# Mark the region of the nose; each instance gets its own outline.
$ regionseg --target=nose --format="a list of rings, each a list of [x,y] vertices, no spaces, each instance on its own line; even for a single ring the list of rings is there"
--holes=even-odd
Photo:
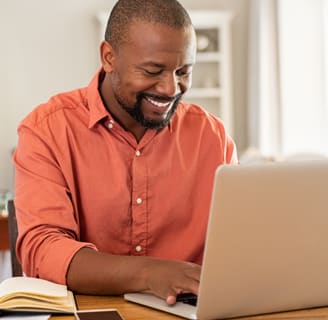
[[[181,79],[174,73],[168,72],[165,74],[163,74],[161,78],[157,84],[156,89],[157,93],[161,95],[169,97],[173,97],[185,91],[182,84]]]

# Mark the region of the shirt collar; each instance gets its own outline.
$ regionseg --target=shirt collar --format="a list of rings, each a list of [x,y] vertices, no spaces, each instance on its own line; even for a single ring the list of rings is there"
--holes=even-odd
[[[102,80],[104,76],[104,72],[102,68],[95,74],[95,75],[92,79],[87,88],[87,96],[86,94],[87,102],[90,114],[89,121],[89,128],[93,128],[98,122],[107,117],[108,118],[112,118],[111,116],[104,105],[101,97],[99,91],[99,87]]]

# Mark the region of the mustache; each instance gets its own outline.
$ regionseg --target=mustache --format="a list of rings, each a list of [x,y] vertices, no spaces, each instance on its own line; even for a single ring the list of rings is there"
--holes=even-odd
[[[181,93],[178,94],[172,97],[162,95],[152,94],[145,93],[141,93],[140,95],[139,93],[139,98],[144,98],[146,97],[151,98],[162,101],[163,102],[172,102],[176,100],[181,98],[183,94]]]

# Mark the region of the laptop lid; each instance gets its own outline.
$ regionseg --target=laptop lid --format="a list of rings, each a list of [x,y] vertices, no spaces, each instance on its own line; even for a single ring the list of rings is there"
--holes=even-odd
[[[197,309],[192,306],[194,314],[185,315],[180,313],[181,303],[168,308],[163,300],[153,297],[151,307],[157,308],[154,301],[159,300],[162,306],[161,310],[174,313],[192,319],[211,319],[233,317],[266,313],[328,305],[328,279],[326,275],[328,268],[328,161],[323,161],[223,166],[216,171],[203,263]],[[135,302],[147,304],[147,301],[138,301],[132,297]]]

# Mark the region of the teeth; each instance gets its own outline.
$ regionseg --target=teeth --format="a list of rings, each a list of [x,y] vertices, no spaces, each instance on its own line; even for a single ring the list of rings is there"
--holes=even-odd
[[[145,98],[148,100],[148,101],[156,106],[161,108],[162,107],[166,107],[172,102],[159,102],[152,99],[148,97]]]

